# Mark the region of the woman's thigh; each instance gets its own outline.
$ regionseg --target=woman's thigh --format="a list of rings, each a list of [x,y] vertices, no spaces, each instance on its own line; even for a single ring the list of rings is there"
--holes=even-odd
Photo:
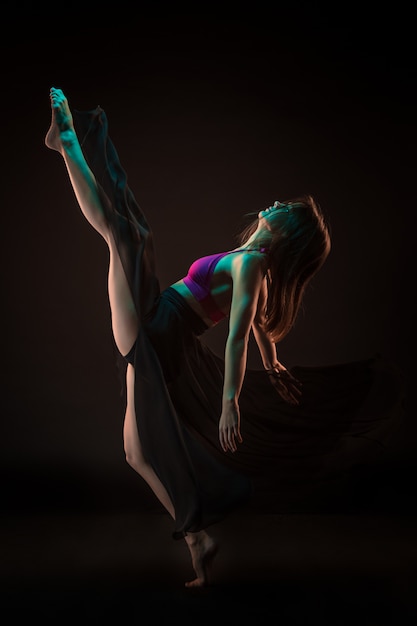
[[[119,254],[116,245],[112,236],[109,237],[109,247],[110,255],[108,279],[108,291],[111,314],[112,329],[116,345],[121,354],[124,356],[130,351],[137,337],[139,326],[139,322],[137,313],[133,298]]]

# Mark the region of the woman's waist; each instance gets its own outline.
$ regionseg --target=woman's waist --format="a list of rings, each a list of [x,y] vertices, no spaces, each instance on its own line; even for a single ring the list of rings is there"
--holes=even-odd
[[[171,288],[177,292],[187,303],[190,308],[200,317],[209,328],[213,326],[227,316],[226,313],[223,312],[211,294],[207,294],[204,298],[200,299],[192,292],[190,288],[183,279],[171,285]]]
[[[190,291],[182,279],[177,282],[171,285],[170,289],[174,290],[187,304],[194,312],[205,324],[209,328],[215,324],[213,322],[208,316],[202,305],[198,302]]]
[[[168,302],[172,306],[180,312],[181,316],[185,318],[190,328],[196,335],[200,335],[213,325],[212,321],[204,315],[204,311],[202,311],[200,306],[187,289],[185,284],[180,285],[182,281],[177,281],[179,282],[174,284],[162,291],[160,298]]]

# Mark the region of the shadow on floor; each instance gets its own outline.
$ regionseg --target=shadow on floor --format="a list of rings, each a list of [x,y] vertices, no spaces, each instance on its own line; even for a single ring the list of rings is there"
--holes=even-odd
[[[415,516],[373,515],[237,514],[211,529],[221,546],[215,569],[214,586],[201,590],[186,590],[183,583],[193,576],[185,542],[171,539],[171,519],[162,513],[141,513],[39,514],[2,517],[2,549],[1,596],[2,606],[12,618],[8,623],[30,618],[56,624],[98,624],[104,620],[117,623],[127,619],[161,625],[177,619],[186,624],[218,624],[245,619],[245,623],[309,626],[314,624],[338,626],[406,626],[417,623],[417,537]]]

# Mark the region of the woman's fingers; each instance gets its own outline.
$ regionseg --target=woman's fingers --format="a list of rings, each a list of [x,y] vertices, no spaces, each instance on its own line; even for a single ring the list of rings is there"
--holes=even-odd
[[[234,453],[237,449],[236,439],[241,444],[243,440],[239,430],[236,426],[232,428],[229,428],[223,431],[223,430],[220,431],[219,436],[221,446],[224,452],[230,451]]]
[[[227,443],[225,435],[223,431],[220,431],[219,436],[221,446],[223,451],[226,452],[228,448],[227,447]]]
[[[219,435],[220,443],[223,450],[226,453],[229,448],[230,444],[229,439],[229,435],[227,431],[221,430],[220,429]]]
[[[297,379],[287,370],[282,370],[278,378],[278,382],[284,387],[290,399],[298,404],[299,399],[302,393],[301,389],[303,384]]]
[[[273,385],[275,386],[276,390],[286,402],[293,404],[299,404],[300,398],[302,394],[301,388],[302,386],[301,382],[299,381],[289,373],[281,371],[279,375],[273,376],[272,381]]]

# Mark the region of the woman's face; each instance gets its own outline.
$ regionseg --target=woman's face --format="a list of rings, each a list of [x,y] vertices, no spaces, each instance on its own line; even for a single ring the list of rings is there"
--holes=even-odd
[[[267,225],[271,220],[278,212],[283,213],[287,213],[290,209],[292,205],[282,203],[278,201],[275,201],[274,204],[266,209],[259,211],[258,216],[259,220],[265,220]]]

